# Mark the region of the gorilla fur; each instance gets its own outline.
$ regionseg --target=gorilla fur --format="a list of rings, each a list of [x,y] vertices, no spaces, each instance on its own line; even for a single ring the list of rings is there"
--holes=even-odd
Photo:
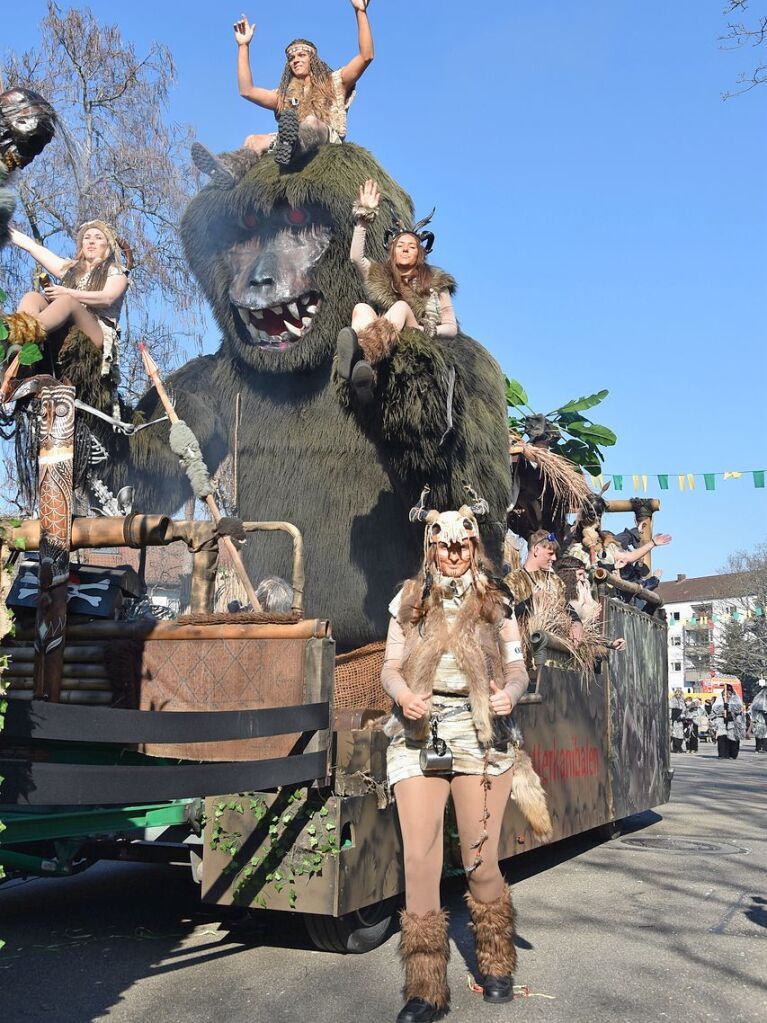
[[[306,614],[330,618],[340,649],[350,649],[384,637],[388,621],[387,606],[401,580],[416,573],[422,557],[422,528],[409,524],[408,513],[426,482],[431,484],[434,507],[458,508],[464,501],[463,483],[469,483],[489,501],[491,522],[485,539],[492,557],[499,557],[510,487],[504,378],[497,364],[477,342],[461,333],[452,341],[432,340],[419,331],[405,330],[392,355],[378,366],[375,401],[361,408],[349,386],[336,378],[334,367],[336,336],[350,322],[353,304],[366,300],[362,284],[349,258],[353,204],[362,181],[373,177],[402,219],[412,216],[412,201],[365,149],[346,144],[323,146],[311,160],[293,173],[281,173],[272,158],[261,159],[231,190],[206,186],[189,204],[180,227],[189,266],[205,292],[223,336],[217,353],[193,359],[168,379],[179,413],[196,433],[211,472],[234,447],[234,405],[239,391],[242,409],[238,440],[239,514],[245,520],[288,520],[300,527],[306,544]],[[233,275],[227,255],[280,209],[304,207],[320,212],[331,228],[330,242],[317,263],[314,280],[323,298],[304,338],[282,351],[257,348],[229,298]],[[163,424],[132,439],[133,464],[115,484],[134,483],[137,511],[173,513],[189,495],[189,486],[167,444],[168,428]],[[250,537],[245,554],[253,578],[290,574],[290,545],[274,534]],[[369,227],[368,242],[371,258],[382,259],[388,210]],[[450,369],[455,369],[454,428],[443,443]],[[160,413],[153,389],[142,400],[138,410],[149,419]]]

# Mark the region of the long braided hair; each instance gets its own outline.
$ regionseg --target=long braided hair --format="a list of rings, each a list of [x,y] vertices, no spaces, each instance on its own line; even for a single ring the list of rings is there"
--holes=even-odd
[[[278,88],[277,117],[293,98],[297,101],[297,109],[300,120],[312,114],[321,120],[327,121],[335,98],[331,78],[333,71],[326,63],[319,58],[315,44],[305,39],[295,39],[286,47],[286,52],[294,46],[303,45],[311,49],[309,78],[303,81],[295,77],[287,60]]]

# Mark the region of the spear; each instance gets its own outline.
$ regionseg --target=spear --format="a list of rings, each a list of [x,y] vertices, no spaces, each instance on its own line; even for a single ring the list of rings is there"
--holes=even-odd
[[[180,421],[173,404],[165,389],[157,366],[149,354],[143,341],[139,347],[145,369],[154,386],[171,424],[175,424]],[[231,537],[225,535],[221,538],[228,551],[234,566],[254,611],[260,611],[261,607],[247,572],[240,553]],[[204,499],[214,522],[218,524],[222,517],[214,498],[212,494],[207,494]]]

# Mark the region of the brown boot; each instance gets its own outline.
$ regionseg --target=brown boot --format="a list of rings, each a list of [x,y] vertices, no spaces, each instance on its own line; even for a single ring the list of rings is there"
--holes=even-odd
[[[448,921],[447,912],[442,910],[429,912],[422,916],[403,911],[401,917],[400,955],[405,969],[405,981],[403,992],[406,1003],[397,1017],[397,1023],[429,1023],[438,1018],[449,1005],[450,993],[447,978],[447,963],[449,958]]]
[[[472,922],[470,926],[474,933],[477,962],[484,983],[484,1001],[499,1003],[511,1001],[513,997],[513,974],[517,965],[517,955],[514,943],[514,924],[515,918],[510,889],[507,888],[502,896],[490,903],[479,903],[467,892],[466,899]]]
[[[358,332],[357,339],[365,359],[369,364],[374,365],[388,356],[399,339],[399,332],[389,320],[382,316]]]
[[[31,314],[17,312],[3,315],[8,331],[7,345],[17,344],[22,345],[32,342],[43,343],[47,337],[47,332],[44,326]]]

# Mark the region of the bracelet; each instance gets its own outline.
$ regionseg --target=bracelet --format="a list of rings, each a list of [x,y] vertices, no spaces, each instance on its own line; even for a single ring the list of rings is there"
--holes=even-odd
[[[657,545],[653,538],[652,540],[651,538],[651,544],[652,548],[658,547],[657,546]]]
[[[362,206],[359,202],[355,201],[352,207],[352,213],[355,220],[368,224],[372,223],[376,219],[378,211],[377,207],[373,208]]]

